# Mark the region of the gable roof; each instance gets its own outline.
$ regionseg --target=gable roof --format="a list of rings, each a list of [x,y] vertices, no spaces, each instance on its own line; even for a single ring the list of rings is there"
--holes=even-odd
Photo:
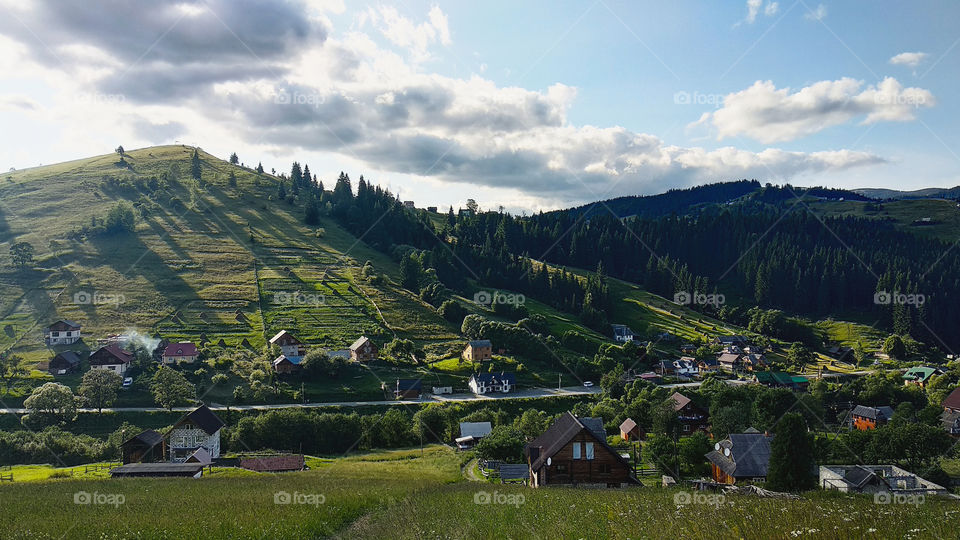
[[[209,435],[213,435],[226,424],[218,417],[206,405],[202,405],[181,419],[174,425],[174,429],[189,421],[201,429]]]
[[[125,446],[130,443],[137,442],[152,448],[163,441],[163,435],[155,430],[147,429],[132,437],[123,442],[120,446]]]
[[[874,407],[870,407],[861,405],[857,405],[851,412],[852,415],[874,420],[890,420],[892,417],[894,412],[892,408],[888,406]]]
[[[476,373],[472,375],[471,379],[476,381],[485,385],[491,385],[497,381],[506,382],[512,386],[516,384],[516,375],[512,372],[488,373]]]
[[[80,324],[70,320],[62,319],[53,323],[47,327],[47,330],[52,331],[62,331],[79,329],[81,328]]]
[[[191,463],[200,463],[206,465],[211,464],[213,460],[209,453],[203,447],[199,447],[186,460],[186,462]]]
[[[291,358],[281,354],[271,363],[275,367],[284,363],[288,363],[294,365],[299,365],[302,361],[304,357],[295,357]]]
[[[172,343],[167,345],[162,355],[166,357],[181,356],[196,356],[199,354],[195,345],[190,342],[183,342],[181,343]]]
[[[133,361],[133,355],[125,351],[117,344],[112,344],[107,346],[102,347],[90,355],[89,360],[90,365],[104,365],[127,364]]]
[[[601,437],[592,429],[584,424],[591,424],[595,430],[597,420],[602,431],[602,420],[590,418],[579,419],[568,411],[559,417],[545,432],[528,444],[525,450],[531,462],[531,469],[538,470],[545,464],[547,459],[554,455],[575,437],[578,433],[586,432],[625,465],[629,466],[628,462],[617,452],[607,444],[605,436]]]
[[[628,326],[619,324],[611,324],[612,329],[615,336],[633,336],[636,334]]]
[[[770,444],[773,437],[760,433],[743,433],[739,434],[730,434],[727,440],[718,442],[713,451],[705,455],[710,461],[727,474],[736,478],[747,478],[766,477],[771,453]],[[724,455],[724,450],[730,450],[730,456]]]
[[[356,340],[350,347],[350,351],[355,351],[366,344],[370,342],[370,339],[365,336],[362,336]]]
[[[297,344],[302,343],[289,332],[285,330],[282,330],[269,340],[269,344],[275,344],[281,340],[281,339],[290,341]]]
[[[674,393],[668,398],[674,402],[674,410],[679,411],[682,409],[692,401],[691,399],[677,392]]]
[[[396,388],[398,392],[410,390],[421,390],[421,379],[397,379]]]
[[[960,386],[951,392],[945,399],[942,404],[945,409],[949,409],[960,410]]]
[[[468,346],[473,348],[477,348],[492,347],[492,342],[488,339],[484,339],[482,340],[472,340],[468,342]]]
[[[73,365],[77,365],[80,363],[80,359],[76,352],[72,351],[64,351],[57,354],[54,359],[60,358],[68,364],[72,366]]]
[[[492,430],[491,422],[462,422],[459,424],[461,437],[468,437],[481,438],[489,435]]]
[[[621,424],[619,428],[622,433],[628,433],[638,427],[638,424],[631,418],[626,418]]]
[[[724,363],[733,364],[739,362],[741,359],[741,355],[736,353],[722,353],[717,360],[720,363]]]
[[[529,469],[527,465],[523,464],[501,464],[499,468],[499,473],[501,480],[510,480],[529,479]]]

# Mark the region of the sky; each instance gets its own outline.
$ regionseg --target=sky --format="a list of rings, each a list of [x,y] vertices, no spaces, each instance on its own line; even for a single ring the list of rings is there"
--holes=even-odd
[[[18,169],[108,153],[119,144],[128,149],[164,144],[192,144],[223,158],[236,151],[243,163],[288,172],[293,161],[307,164],[330,188],[341,170],[365,178],[420,206],[460,207],[471,197],[483,208],[530,213],[627,195],[640,195],[741,178],[803,186],[916,188],[960,186],[960,109],[956,93],[960,77],[960,2],[903,2],[751,0],[646,2],[606,0],[587,1],[346,3],[339,0],[189,0],[170,2],[0,0],[0,167]]]

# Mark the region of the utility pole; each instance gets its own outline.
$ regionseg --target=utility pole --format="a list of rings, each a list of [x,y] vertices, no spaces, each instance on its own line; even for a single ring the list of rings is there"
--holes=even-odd
[[[561,389],[561,384],[562,374],[558,374],[558,391],[562,390]]]

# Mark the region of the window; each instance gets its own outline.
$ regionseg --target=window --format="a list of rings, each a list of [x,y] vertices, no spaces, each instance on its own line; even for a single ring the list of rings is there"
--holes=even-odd
[[[586,449],[586,459],[589,460],[593,460],[594,458],[594,443],[590,442],[586,442],[588,443],[585,443]]]
[[[572,449],[573,453],[573,460],[577,460],[581,459],[581,443],[577,442],[576,441],[573,445]]]

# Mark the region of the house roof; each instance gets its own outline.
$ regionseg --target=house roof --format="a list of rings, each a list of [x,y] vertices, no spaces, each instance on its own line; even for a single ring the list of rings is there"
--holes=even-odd
[[[277,366],[284,363],[289,363],[293,365],[299,365],[302,361],[303,357],[296,357],[292,358],[281,354],[272,362],[272,366]]]
[[[892,417],[894,412],[892,408],[888,406],[874,407],[870,407],[861,405],[857,405],[851,412],[852,415],[874,420],[890,420]]]
[[[604,427],[602,418],[594,417],[584,417],[580,418],[580,422],[595,435],[600,439],[606,441],[606,431]]]
[[[472,340],[468,342],[468,346],[476,348],[492,347],[492,340],[484,339],[482,340]]]
[[[486,385],[494,384],[496,382],[508,382],[511,386],[516,384],[516,375],[512,372],[488,373],[475,373],[472,377],[473,380]]]
[[[196,356],[199,354],[195,345],[190,342],[183,342],[181,343],[172,343],[167,345],[162,355],[166,357],[181,356]]]
[[[269,344],[275,344],[281,340],[281,339],[290,341],[294,343],[301,343],[298,339],[294,337],[291,333],[285,330],[282,330],[269,340]]]
[[[130,443],[137,442],[151,447],[155,446],[163,441],[163,435],[155,430],[147,429],[132,437],[123,442],[120,446],[125,446]]]
[[[621,424],[619,428],[622,433],[628,433],[638,427],[638,424],[631,418],[626,418]]]
[[[396,385],[397,391],[418,390],[418,392],[421,388],[421,379],[397,379],[397,383]]]
[[[209,453],[205,449],[201,447],[196,449],[186,460],[186,462],[191,463],[198,463],[206,465],[210,464],[213,462],[212,458]]]
[[[240,467],[246,469],[261,472],[277,472],[298,470],[302,470],[305,466],[304,456],[299,454],[294,455],[286,455],[243,458],[240,461]]]
[[[51,331],[62,331],[80,329],[81,325],[71,320],[61,319],[51,324],[51,325],[46,328]]]
[[[531,469],[538,470],[545,464],[547,459],[553,456],[579,433],[585,431],[595,438],[600,445],[604,447],[619,460],[624,464],[629,466],[629,463],[607,444],[605,436],[598,436],[596,429],[596,421],[600,422],[600,427],[602,431],[602,420],[586,418],[579,419],[568,411],[562,415],[542,434],[527,445],[526,451],[531,460]],[[589,428],[587,424],[591,424],[594,429]]]
[[[111,476],[137,475],[158,475],[162,476],[167,475],[194,475],[202,470],[205,465],[200,463],[180,463],[159,462],[155,463],[130,463],[110,470]]]
[[[611,324],[613,331],[615,336],[635,335],[631,328],[625,325],[617,324]]]
[[[771,453],[770,444],[772,437],[761,433],[743,433],[739,434],[730,434],[728,439],[717,443],[721,449],[712,451],[706,454],[707,459],[729,475],[738,478],[747,478],[766,477]],[[728,448],[730,452],[730,457],[723,454]]]
[[[525,464],[501,464],[499,468],[499,473],[501,480],[516,480],[529,478],[529,467]]]
[[[679,411],[691,402],[691,399],[683,395],[678,392],[673,393],[670,398],[674,403],[674,410]]]
[[[54,358],[55,361],[58,357],[59,358],[71,365],[76,365],[80,363],[80,359],[76,352],[72,351],[64,351],[57,354]]]
[[[356,340],[350,347],[350,351],[356,351],[367,343],[371,343],[371,340],[365,336],[362,336]]]
[[[89,362],[92,365],[102,365],[125,364],[130,363],[133,359],[133,355],[125,351],[117,344],[113,344],[102,347],[90,355]]]
[[[468,437],[481,438],[489,435],[492,430],[492,426],[490,422],[460,422],[460,431],[461,437]]]
[[[722,353],[718,358],[719,363],[733,364],[738,362],[741,358],[741,354],[731,353]]]
[[[903,376],[904,379],[922,382],[924,382],[936,373],[938,370],[935,368],[923,366],[918,366],[909,369]]]
[[[763,384],[769,384],[790,385],[802,383],[807,381],[805,378],[792,376],[788,373],[776,371],[761,371],[754,374],[756,382]]]
[[[951,392],[945,399],[942,404],[945,409],[949,409],[960,410],[960,386]]]
[[[201,429],[209,435],[213,435],[226,424],[218,417],[206,405],[202,405],[183,418],[174,425],[174,429],[183,424],[189,421]]]

